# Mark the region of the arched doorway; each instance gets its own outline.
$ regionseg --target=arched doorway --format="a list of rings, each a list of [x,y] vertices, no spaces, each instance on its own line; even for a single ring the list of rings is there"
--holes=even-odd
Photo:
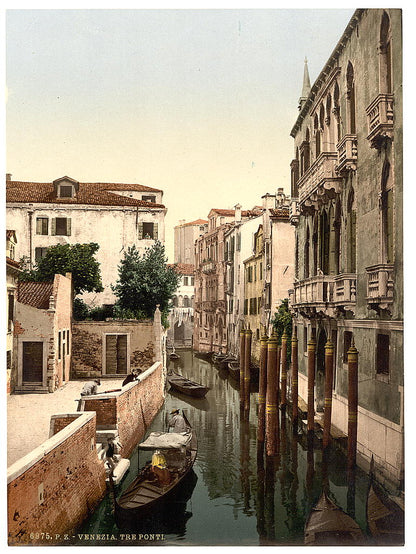
[[[183,343],[185,338],[185,326],[183,322],[179,325],[177,321],[174,326],[174,342],[177,343]]]
[[[317,347],[316,366],[315,392],[316,402],[316,412],[324,412],[325,387],[325,345],[327,341],[327,337],[326,333],[324,329],[320,329],[318,337]]]

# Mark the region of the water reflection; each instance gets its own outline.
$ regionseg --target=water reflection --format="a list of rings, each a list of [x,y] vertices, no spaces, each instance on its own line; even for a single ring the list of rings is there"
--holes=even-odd
[[[307,444],[302,437],[294,437],[290,431],[290,420],[281,412],[278,438],[279,455],[274,457],[266,456],[263,444],[257,442],[257,416],[258,396],[256,392],[250,392],[250,412],[240,415],[239,383],[230,377],[226,370],[219,370],[209,362],[194,356],[191,351],[177,351],[181,359],[170,362],[170,366],[186,377],[210,387],[205,399],[197,399],[180,394],[167,392],[165,404],[148,430],[163,430],[167,416],[172,408],[184,409],[198,436],[198,453],[194,468],[196,479],[190,497],[182,500],[179,507],[169,510],[157,520],[153,519],[149,526],[165,534],[167,544],[210,546],[255,546],[260,544],[275,545],[302,545],[304,525],[312,507],[318,500],[324,486],[329,487],[333,499],[358,522],[362,529],[366,528],[365,506],[368,480],[367,476],[357,470],[353,485],[347,478],[346,456],[336,450],[330,450],[330,456],[323,460],[319,444]],[[85,526],[84,533],[116,531],[108,497]],[[135,451],[131,459],[131,469],[119,488],[125,490],[149,455]]]

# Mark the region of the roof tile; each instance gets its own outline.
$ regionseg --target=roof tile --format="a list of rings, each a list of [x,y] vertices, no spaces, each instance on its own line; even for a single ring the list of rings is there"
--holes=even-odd
[[[40,309],[48,309],[50,296],[53,294],[53,282],[36,282],[20,281],[18,284],[18,301],[24,304]]]

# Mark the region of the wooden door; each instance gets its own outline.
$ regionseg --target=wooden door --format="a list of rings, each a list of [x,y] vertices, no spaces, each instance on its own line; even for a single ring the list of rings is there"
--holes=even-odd
[[[23,342],[23,382],[38,383],[42,383],[43,379],[43,342]]]

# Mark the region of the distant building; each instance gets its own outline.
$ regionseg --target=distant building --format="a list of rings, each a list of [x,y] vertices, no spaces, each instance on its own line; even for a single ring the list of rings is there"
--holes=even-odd
[[[11,376],[12,387],[15,392],[53,392],[69,380],[70,376],[72,337],[71,329],[72,311],[72,291],[71,274],[64,276],[56,274],[53,282],[18,282],[17,299],[15,303],[14,326],[14,355],[13,372]]]
[[[162,203],[163,191],[137,184],[103,183],[81,183],[69,177],[62,177],[50,183],[41,183],[14,181],[8,173],[6,181],[6,206],[8,227],[15,229],[19,237],[20,257],[26,257],[31,267],[44,255],[47,248],[57,244],[69,244],[94,242],[100,245],[97,255],[100,267],[104,289],[102,293],[86,293],[82,296],[90,305],[114,304],[115,298],[110,285],[115,283],[118,277],[117,267],[126,249],[135,244],[141,253],[157,239],[164,243],[165,236],[164,221],[166,209]]]
[[[207,231],[208,220],[199,219],[194,221],[186,223],[185,220],[180,221],[178,225],[174,227],[174,262],[180,264],[188,264],[195,265],[195,252],[194,245],[199,236]]]
[[[173,300],[173,307],[169,315],[169,326],[167,334],[167,347],[192,347],[194,316],[194,295],[195,291],[194,284],[194,274],[195,270],[193,265],[180,263],[175,266],[181,277],[179,286]]]
[[[347,435],[348,429],[348,350],[353,343],[358,351],[358,456],[368,463],[373,455],[376,468],[387,479],[397,484],[403,481],[404,456],[403,305],[402,200],[403,196],[402,137],[402,43],[401,9],[357,9],[312,88],[306,70],[299,114],[292,130],[295,157],[292,162],[292,201],[290,218],[296,229],[296,265],[294,285],[290,301],[299,340],[299,396],[307,400],[308,342],[315,330],[317,343],[315,370],[315,411],[323,412],[325,396],[325,344],[330,340],[335,348],[333,385],[332,423]]]

